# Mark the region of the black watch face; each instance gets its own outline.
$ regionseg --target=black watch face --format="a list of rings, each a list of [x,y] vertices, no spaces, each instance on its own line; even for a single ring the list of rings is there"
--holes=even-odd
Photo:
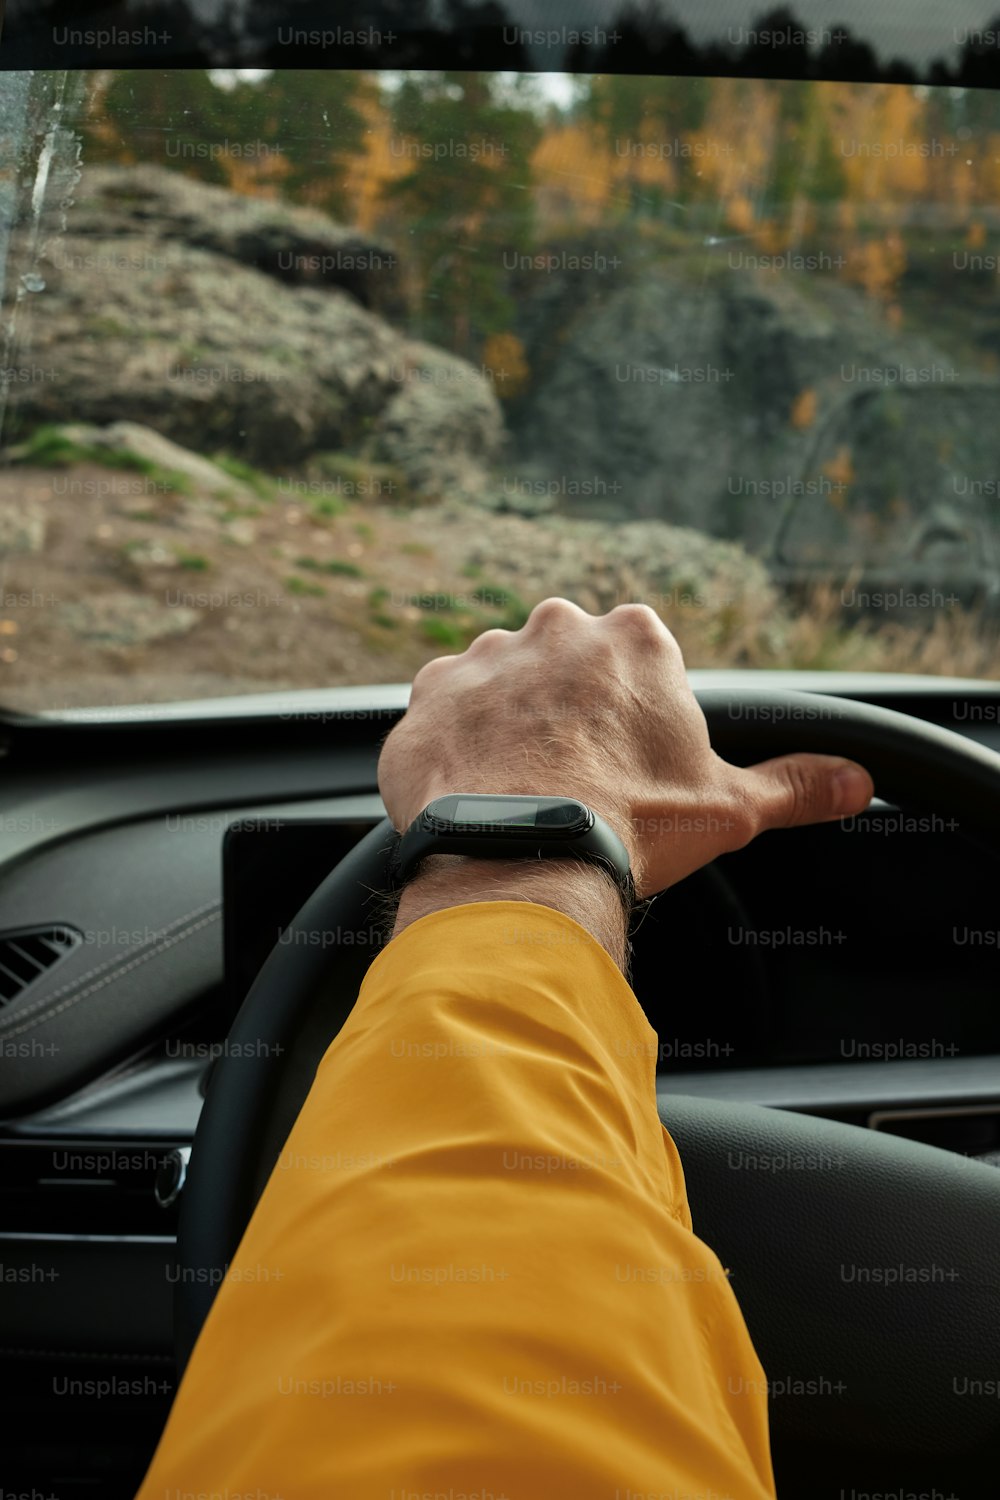
[[[434,800],[426,810],[428,819],[439,825],[447,825],[458,832],[543,833],[547,835],[573,835],[586,831],[592,824],[592,815],[585,805],[573,799],[549,797],[493,796],[455,794]]]

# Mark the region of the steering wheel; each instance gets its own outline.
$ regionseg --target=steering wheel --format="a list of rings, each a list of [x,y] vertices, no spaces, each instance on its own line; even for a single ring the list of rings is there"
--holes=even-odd
[[[996,1452],[1000,1443],[1000,1400],[968,1397],[978,1379],[995,1392],[1000,1369],[1000,1171],[952,1153],[856,1127],[783,1111],[676,1095],[661,1110],[683,1160],[695,1230],[733,1271],[733,1285],[769,1381],[828,1381],[815,1400],[771,1401],[772,1433],[795,1443],[825,1443],[862,1454],[959,1457]],[[180,1213],[175,1315],[177,1367],[182,1372],[219,1286],[306,1095],[321,1057],[352,1009],[372,952],[360,944],[325,947],[319,934],[357,930],[369,923],[371,894],[385,888],[392,826],[385,819],[348,854],[306,902],[264,965],[235,1019],[226,1050],[216,1062],[196,1133]],[[816,751],[850,756],[870,769],[878,796],[900,806],[955,817],[970,838],[1000,855],[1000,755],[949,731],[897,712],[820,694],[747,689],[699,691],[714,749],[741,765],[793,751]],[[843,1276],[843,1267],[940,1267],[944,1276],[865,1286]],[[819,1163],[816,1169],[733,1171],[734,1152],[743,1160]]]

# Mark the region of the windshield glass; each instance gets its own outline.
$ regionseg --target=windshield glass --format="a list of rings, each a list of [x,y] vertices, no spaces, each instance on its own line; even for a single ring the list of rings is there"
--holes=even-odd
[[[1000,98],[958,87],[565,74],[112,70],[0,78],[1,194],[0,704],[37,712],[407,680],[431,656],[461,650],[485,628],[517,628],[538,599],[560,593],[596,613],[633,599],[651,604],[676,634],[690,667],[852,670],[997,678],[1000,332]]]

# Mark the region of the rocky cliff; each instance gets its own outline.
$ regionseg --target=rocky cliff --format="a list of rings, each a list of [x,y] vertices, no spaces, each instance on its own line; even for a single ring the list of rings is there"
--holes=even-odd
[[[947,308],[935,305],[925,323],[935,335],[900,327],[876,300],[821,273],[747,268],[723,246],[663,256],[621,246],[620,267],[599,280],[556,273],[521,300],[523,333],[534,375],[530,392],[511,416],[520,461],[567,491],[588,480],[592,497],[581,502],[593,515],[658,517],[740,540],[780,572],[835,574],[862,565],[867,576],[903,582],[931,579],[996,586],[996,503],[1000,493],[1000,387],[989,355],[973,339],[953,337]]]
[[[839,575],[860,567],[869,582],[957,587],[964,594],[997,590],[996,507],[1000,489],[1000,384],[974,338],[953,336],[940,306],[926,322],[935,335],[900,325],[872,298],[823,272],[747,267],[725,243],[656,245],[608,231],[601,240],[608,271],[573,272],[563,243],[549,269],[510,272],[529,376],[522,395],[502,409],[492,382],[470,363],[408,336],[407,266],[398,249],[310,210],[247,198],[153,167],[86,168],[60,234],[52,237],[21,301],[20,334],[29,363],[45,377],[11,383],[8,440],[48,422],[139,422],[200,453],[234,453],[280,477],[331,451],[393,466],[413,499],[448,499],[530,514],[548,510],[600,520],[658,520],[738,542],[766,562],[774,576]]]

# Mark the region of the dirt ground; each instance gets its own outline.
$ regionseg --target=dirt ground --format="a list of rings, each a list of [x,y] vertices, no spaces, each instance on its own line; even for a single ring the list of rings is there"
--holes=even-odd
[[[0,473],[0,704],[26,710],[165,701],[242,693],[409,680],[424,662],[446,651],[461,650],[482,628],[519,623],[507,593],[512,572],[537,544],[530,520],[465,511],[389,509],[377,503],[344,501],[341,514],[323,514],[295,494],[265,502],[244,491],[225,501],[162,492],[141,475],[86,464],[60,471],[18,467]],[[546,594],[545,581],[539,578],[527,606]]]
[[[940,611],[929,632],[898,623],[843,630],[835,599],[793,612],[780,603],[763,570],[737,549],[716,545],[708,597],[687,604],[677,591],[650,595],[651,577],[662,576],[663,536],[657,531],[660,559],[645,560],[646,533],[609,530],[598,523],[540,520],[452,505],[400,510],[370,497],[317,503],[311,494],[256,495],[237,481],[224,497],[179,493],[136,473],[85,463],[58,470],[17,466],[0,471],[0,705],[26,711],[163,702],[247,693],[408,681],[425,661],[463,648],[484,628],[517,628],[534,602],[559,593],[597,614],[628,598],[653,602],[680,640],[689,666],[826,668],[944,672],[980,678],[997,676],[996,631],[986,636],[975,618]],[[675,530],[668,541],[684,577],[682,554],[694,534]]]

